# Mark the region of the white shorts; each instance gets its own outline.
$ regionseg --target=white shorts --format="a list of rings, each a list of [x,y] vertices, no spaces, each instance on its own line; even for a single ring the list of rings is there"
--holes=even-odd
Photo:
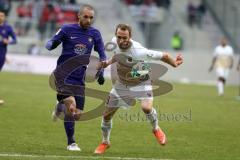
[[[142,100],[146,99],[153,100],[153,95],[151,81],[149,80],[144,82],[143,82],[138,85],[134,86],[131,86],[125,85],[116,80],[116,82],[109,95],[108,99],[106,103],[107,107],[129,107],[134,105],[136,100]]]
[[[227,68],[217,67],[216,69],[216,73],[218,77],[222,77],[226,79],[227,79],[227,78],[229,74],[229,69]]]

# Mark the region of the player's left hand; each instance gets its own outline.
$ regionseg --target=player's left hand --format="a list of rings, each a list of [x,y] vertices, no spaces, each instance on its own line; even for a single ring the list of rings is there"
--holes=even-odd
[[[95,80],[96,78],[99,85],[103,85],[105,81],[105,79],[103,75],[104,70],[102,69],[98,71],[95,76]]]
[[[175,61],[175,67],[177,67],[183,63],[183,58],[181,54],[177,54]]]
[[[100,75],[98,78],[98,80],[97,80],[99,85],[103,85],[105,81],[105,80],[104,76]]]

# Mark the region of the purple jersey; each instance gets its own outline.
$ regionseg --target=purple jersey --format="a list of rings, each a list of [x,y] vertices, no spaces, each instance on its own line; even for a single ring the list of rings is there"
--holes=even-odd
[[[86,55],[89,55],[89,59],[93,46],[94,50],[98,52],[101,61],[106,60],[106,56],[104,50],[104,46],[102,38],[100,32],[96,29],[92,27],[87,28],[89,29],[84,29],[78,24],[66,24],[68,25],[63,25],[53,37],[47,42],[46,47],[49,50],[55,49],[61,42],[62,44],[62,52],[59,58],[58,57],[57,66],[58,66],[62,64],[67,60],[70,58],[77,56],[82,56],[86,57]],[[77,84],[84,85],[85,77],[86,66],[78,66],[80,67],[73,72],[71,74],[70,72],[66,82],[72,84]]]
[[[9,39],[10,36],[12,40],[11,40],[9,44],[15,44],[16,42],[16,36],[11,26],[5,23],[2,24],[4,25],[0,25],[0,53],[2,57],[2,54],[6,54],[7,49],[7,45],[3,43],[4,38],[5,39]]]
[[[11,42],[10,40],[9,44],[15,44],[16,42],[16,36],[11,26],[6,23],[2,23],[4,24],[0,25],[0,70],[1,70],[5,60],[5,58],[7,51],[7,45],[3,43],[4,38],[5,39],[9,39],[10,36],[11,38]]]

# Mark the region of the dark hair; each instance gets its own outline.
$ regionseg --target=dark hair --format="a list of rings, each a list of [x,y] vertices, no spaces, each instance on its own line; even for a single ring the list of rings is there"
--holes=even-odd
[[[95,11],[93,7],[93,6],[87,4],[83,4],[80,8],[79,11],[79,15],[82,13],[85,8],[87,8],[89,10],[93,10],[95,13]]]
[[[127,24],[118,24],[115,31],[115,36],[117,34],[117,30],[120,29],[124,31],[126,31],[126,29],[129,33],[130,38],[132,35],[132,30],[131,26],[130,26]]]
[[[6,16],[6,11],[0,8],[0,12],[5,14]]]

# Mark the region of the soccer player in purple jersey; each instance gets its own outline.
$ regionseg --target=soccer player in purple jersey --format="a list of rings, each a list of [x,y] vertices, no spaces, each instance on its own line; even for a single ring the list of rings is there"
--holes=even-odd
[[[98,52],[100,59],[99,63],[103,63],[106,59],[103,41],[100,32],[96,29],[90,26],[93,22],[94,18],[94,10],[92,6],[88,5],[83,5],[80,9],[78,17],[80,22],[77,24],[69,24],[63,25],[51,39],[47,42],[46,47],[48,50],[52,50],[56,48],[62,42],[62,52],[57,62],[57,68],[69,62],[68,60],[73,58],[81,56],[85,58],[91,54],[92,48]],[[65,95],[58,92],[57,96],[58,104],[56,105],[55,112],[53,112],[53,120],[57,117],[59,113],[65,109],[64,124],[68,142],[67,150],[76,151],[80,151],[80,149],[76,143],[74,137],[74,132],[75,120],[78,120],[84,108],[84,103],[85,99],[84,94],[85,76],[87,65],[82,65],[80,64],[78,68],[69,74],[65,80],[66,84],[78,85],[82,86],[83,94],[79,96],[80,95]],[[104,82],[103,73],[100,73],[98,78],[98,82],[101,86]],[[74,116],[79,115],[76,117]]]
[[[0,71],[1,71],[6,59],[7,47],[10,44],[16,44],[16,36],[11,26],[5,22],[5,17],[6,19],[5,12],[0,10]],[[4,102],[4,100],[0,100],[0,104],[3,104]],[[10,38],[12,39],[9,39]]]

